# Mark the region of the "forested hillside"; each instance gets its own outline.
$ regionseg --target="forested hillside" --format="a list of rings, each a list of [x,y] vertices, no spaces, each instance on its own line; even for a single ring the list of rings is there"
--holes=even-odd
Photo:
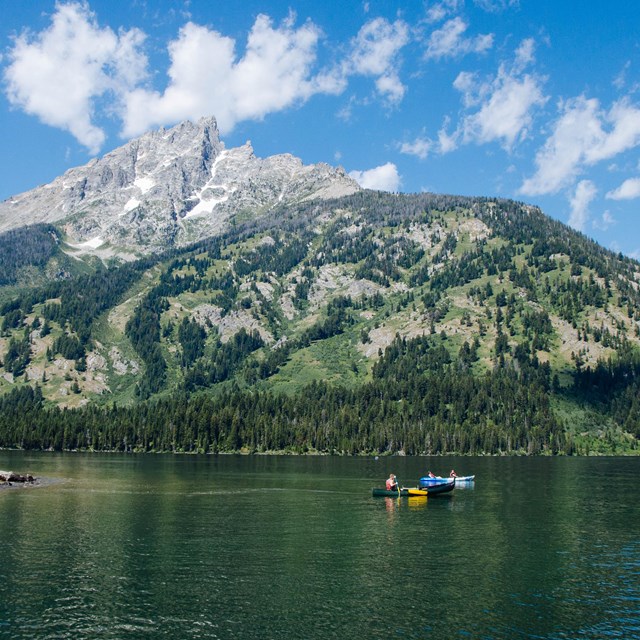
[[[17,263],[7,258],[6,249],[14,238],[0,237],[0,266],[7,264],[1,317],[0,447],[161,451],[278,451],[346,453],[635,453],[640,430],[640,263],[610,252],[530,206],[511,201],[430,195],[396,195],[365,191],[340,199],[283,207],[257,219],[245,214],[235,217],[227,232],[190,247],[109,268],[101,265],[73,278],[69,271],[43,285],[15,287],[17,265],[41,270],[59,249],[53,228],[16,230],[26,251]]]

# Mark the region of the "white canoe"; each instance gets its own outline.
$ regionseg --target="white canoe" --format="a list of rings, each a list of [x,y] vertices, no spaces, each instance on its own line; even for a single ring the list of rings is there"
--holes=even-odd
[[[456,476],[455,479],[456,484],[461,483],[469,482],[473,482],[475,479],[475,475],[471,475],[469,476]]]

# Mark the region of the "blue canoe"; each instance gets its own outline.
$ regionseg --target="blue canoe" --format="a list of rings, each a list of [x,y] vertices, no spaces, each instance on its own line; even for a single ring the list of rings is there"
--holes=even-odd
[[[475,478],[475,474],[470,476],[457,476],[453,478],[436,476],[437,477],[426,476],[419,479],[419,488],[428,488],[451,482],[455,482],[455,484],[460,484],[468,482],[473,482]]]
[[[449,478],[425,476],[419,479],[418,486],[421,488],[426,487],[430,487],[448,483],[449,482],[455,483],[455,478]]]

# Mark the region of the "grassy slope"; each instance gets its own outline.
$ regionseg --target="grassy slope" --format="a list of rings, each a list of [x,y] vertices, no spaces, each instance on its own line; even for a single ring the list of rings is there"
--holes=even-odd
[[[435,265],[434,261],[443,246],[446,233],[458,235],[453,257],[460,258],[475,248],[479,239],[484,241],[484,251],[498,250],[508,244],[504,237],[494,237],[478,219],[451,212],[439,215],[437,224],[415,224],[410,227],[384,226],[370,233],[380,242],[395,237],[422,238],[425,255],[419,263],[403,271],[403,278],[387,287],[367,283],[384,294],[384,303],[380,308],[349,311],[356,322],[341,334],[295,351],[274,377],[257,382],[258,387],[291,394],[316,379],[351,386],[370,380],[370,370],[380,350],[384,351],[397,333],[410,337],[432,332],[430,314],[434,311],[421,300],[431,290],[428,281],[411,289],[413,300],[406,302],[410,278],[421,266],[432,265],[432,274],[447,266],[450,257]],[[535,302],[504,273],[484,274],[470,282],[448,288],[438,305],[448,304],[448,312],[435,323],[435,333],[446,334],[445,344],[454,357],[465,341],[471,343],[477,336],[480,340],[479,359],[472,367],[478,374],[494,366],[496,297],[499,291],[516,298],[524,310],[548,310],[554,324],[548,351],[537,352],[541,361],[549,361],[563,388],[572,383],[573,357],[579,352],[587,364],[614,354],[614,349],[580,336],[579,327],[587,323],[593,326],[604,325],[638,343],[636,322],[625,313],[615,289],[607,310],[584,306],[578,314],[578,328],[560,318],[547,297],[541,293]],[[100,403],[134,403],[134,386],[144,366],[123,331],[135,308],[169,264],[169,260],[146,273],[128,292],[122,301],[95,320],[92,332],[95,348],[88,372],[76,372],[71,361],[46,362],[46,349],[64,329],[53,323],[53,333],[45,339],[34,337],[28,378],[41,381],[47,400],[72,407],[88,401]],[[354,265],[342,263],[331,265],[333,281],[319,279],[321,269],[316,269],[309,299],[300,310],[293,309],[291,298],[302,269],[298,267],[278,277],[257,273],[241,279],[236,300],[239,326],[250,316],[256,317],[267,334],[294,338],[325,315],[326,304],[337,295],[347,295],[357,283],[354,274],[363,261]],[[219,291],[200,289],[169,298],[170,308],[162,314],[161,325],[164,330],[171,322],[174,330],[163,332],[162,350],[168,365],[167,390],[179,387],[183,378],[179,365],[181,349],[175,326],[203,305],[210,305]],[[625,437],[613,429],[606,417],[583,405],[579,399],[568,396],[554,396],[554,410],[574,434],[578,448],[595,450],[590,434],[606,435],[599,440],[605,452],[616,451],[607,441],[626,442]],[[214,261],[206,277],[220,276],[237,256],[260,248],[266,232],[229,247],[223,259]],[[251,283],[267,279],[273,293],[272,307],[277,311],[275,325],[268,323],[263,305],[251,288]],[[555,256],[556,268],[538,275],[539,289],[544,279],[566,281],[572,279],[569,256]],[[508,329],[504,328],[511,348],[525,340],[522,318],[517,314]],[[513,263],[519,270],[526,264],[532,245],[520,244]],[[468,296],[473,288],[484,288],[490,283],[494,294],[482,303]],[[0,381],[0,392],[28,381],[23,377],[13,382],[7,374]],[[208,327],[208,350],[222,330]],[[308,256],[313,257],[320,246],[319,237],[310,245]],[[249,297],[252,304],[243,316],[240,301]],[[37,304],[27,319],[28,324],[42,312]],[[583,267],[581,278],[598,277],[594,271]],[[176,276],[195,273],[189,266],[176,271]],[[0,352],[5,353],[9,336],[0,339]],[[431,243],[429,236],[437,226],[439,237]],[[258,360],[266,356],[268,347],[255,354]],[[70,390],[74,381],[79,385],[80,394]],[[14,290],[5,289],[5,297]],[[363,331],[369,339],[363,343]],[[199,251],[193,257],[206,255]],[[18,329],[8,333],[18,335]]]

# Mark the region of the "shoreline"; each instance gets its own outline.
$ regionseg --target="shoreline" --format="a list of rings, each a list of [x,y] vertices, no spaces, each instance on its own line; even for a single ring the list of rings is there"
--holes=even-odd
[[[0,451],[8,451],[42,453],[116,454],[137,455],[182,455],[191,456],[195,455],[210,456],[263,456],[328,457],[379,458],[409,458],[432,457],[438,458],[447,457],[482,458],[518,457],[528,458],[549,458],[553,457],[568,458],[611,458],[618,457],[631,458],[640,456],[640,449],[627,452],[606,453],[595,451],[584,454],[555,454],[548,452],[533,454],[522,452],[503,452],[492,454],[484,453],[474,454],[453,452],[409,454],[402,452],[391,452],[379,453],[363,452],[353,453],[334,451],[335,452],[278,450],[268,451],[251,451],[246,449],[235,451],[187,451],[153,450],[147,451],[134,449],[127,451],[112,449],[99,450],[95,449],[32,449],[0,447]],[[0,471],[0,476],[8,472]]]

